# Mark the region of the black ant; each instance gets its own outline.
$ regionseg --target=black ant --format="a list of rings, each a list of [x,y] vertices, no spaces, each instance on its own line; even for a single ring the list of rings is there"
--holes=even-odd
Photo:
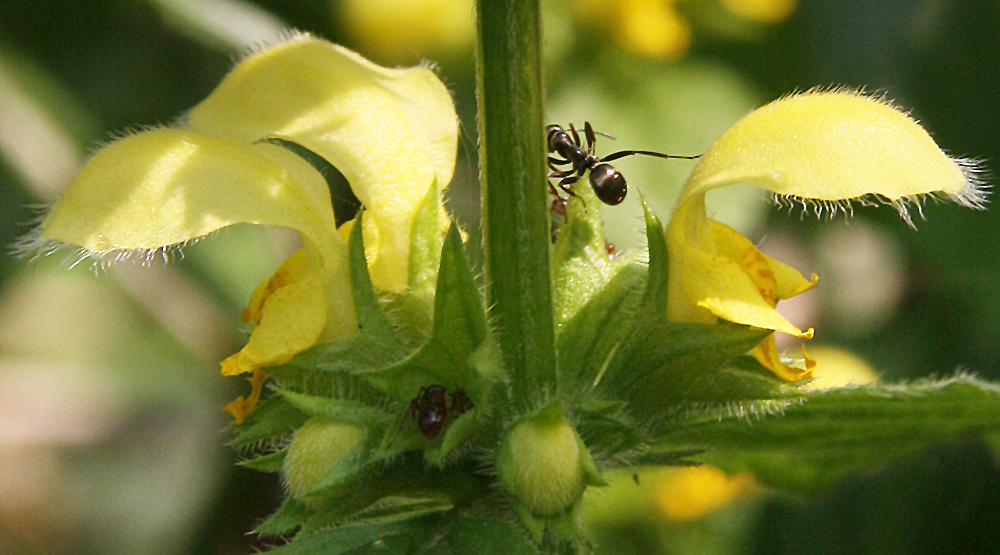
[[[426,387],[421,387],[416,397],[409,404],[404,415],[404,425],[407,418],[412,418],[416,421],[421,434],[428,440],[432,440],[440,431],[452,412],[462,414],[472,409],[475,406],[463,390],[457,389],[450,394],[452,403],[448,404],[448,391],[441,385],[431,385]]]
[[[554,124],[546,126],[548,150],[550,154],[557,154],[563,158],[548,156],[548,165],[551,170],[547,177],[560,179],[557,187],[570,196],[577,196],[568,186],[580,180],[588,170],[590,183],[597,197],[607,205],[617,205],[623,201],[627,192],[627,184],[623,175],[612,166],[608,162],[632,155],[644,155],[670,159],[695,159],[701,156],[676,156],[651,151],[633,150],[620,151],[601,158],[594,155],[597,133],[613,139],[610,135],[594,131],[590,123],[585,121],[584,134],[587,145],[584,151],[578,131],[570,123],[568,132],[560,126]],[[552,205],[552,211],[564,214],[566,201],[560,197],[558,190],[549,182],[549,190],[556,198]],[[558,168],[568,164],[573,167],[567,169]]]

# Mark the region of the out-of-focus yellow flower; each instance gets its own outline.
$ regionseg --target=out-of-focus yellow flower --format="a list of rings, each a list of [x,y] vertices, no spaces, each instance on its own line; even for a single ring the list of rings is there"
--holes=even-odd
[[[816,362],[813,380],[804,386],[807,390],[817,390],[837,388],[855,385],[862,385],[876,383],[879,378],[877,374],[866,362],[856,355],[842,349],[830,347],[811,348],[811,353]]]
[[[457,146],[457,119],[449,93],[433,72],[423,68],[396,70],[384,69],[341,47],[302,34],[246,58],[232,70],[212,94],[190,112],[181,128],[145,131],[114,142],[91,157],[41,224],[36,248],[48,249],[63,245],[79,247],[84,254],[102,259],[138,255],[148,259],[164,249],[198,238],[229,225],[245,223],[286,227],[298,232],[304,245],[254,292],[243,318],[255,326],[246,347],[221,363],[224,376],[253,372],[251,398],[241,397],[226,407],[240,422],[256,403],[265,377],[259,368],[282,364],[315,344],[356,333],[356,318],[348,269],[346,244],[336,228],[328,186],[320,173],[302,158],[267,139],[287,140],[313,151],[340,170],[364,206],[367,248],[373,284],[384,291],[401,292],[407,288],[409,252],[414,215],[436,179],[442,189],[452,178]]]
[[[745,19],[770,24],[781,22],[788,18],[794,11],[797,5],[797,0],[720,0],[723,6],[731,12]]]
[[[987,192],[975,176],[977,168],[975,162],[947,157],[917,123],[885,101],[847,91],[796,93],[752,112],[724,133],[700,160],[683,189],[666,233],[669,251],[668,318],[682,322],[711,323],[717,318],[809,339],[813,330],[802,331],[775,311],[776,302],[805,292],[817,282],[815,276],[808,280],[796,270],[761,253],[736,231],[707,217],[704,204],[706,191],[741,182],[773,192],[779,201],[810,204],[816,212],[846,210],[852,200],[889,202],[910,223],[909,205],[920,207],[924,194],[945,197],[972,208],[983,208]],[[796,381],[810,377],[814,362],[806,356],[805,369],[790,367],[780,360],[772,336],[753,351],[759,361],[785,380]]]
[[[639,56],[669,60],[681,59],[687,52],[692,40],[691,24],[676,8],[677,0],[573,0],[572,8],[577,18],[589,26],[601,28],[603,34],[619,43],[623,48]],[[778,23],[788,18],[796,8],[797,0],[704,0],[719,3],[727,10],[742,19],[767,24]]]
[[[432,53],[436,58],[444,55],[469,54],[476,38],[473,0],[342,0],[334,3],[344,21],[346,29],[353,42],[378,59],[388,62],[406,63],[421,59]]]
[[[662,515],[669,520],[680,521],[694,520],[727,505],[738,497],[756,489],[757,483],[751,475],[745,474],[731,476],[712,466],[703,465],[692,468],[665,468],[646,478],[654,481],[656,504]]]
[[[689,23],[673,8],[673,3],[660,0],[620,0],[617,18],[619,29],[619,40],[626,49],[641,56],[671,60],[679,59],[688,51],[691,41],[691,33]]]

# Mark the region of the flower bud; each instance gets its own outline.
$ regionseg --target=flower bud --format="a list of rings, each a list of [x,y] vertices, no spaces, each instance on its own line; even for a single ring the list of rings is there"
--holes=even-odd
[[[284,462],[284,480],[291,493],[296,497],[302,499],[307,497],[312,491],[329,473],[333,467],[339,463],[359,445],[363,438],[363,430],[356,425],[332,421],[321,418],[313,418],[308,421],[296,432]]]
[[[534,515],[549,516],[563,512],[578,500],[590,478],[587,471],[593,467],[593,461],[575,431],[556,406],[549,406],[558,410],[545,409],[539,414],[514,425],[500,445],[496,461],[496,466],[500,481],[504,488]]]

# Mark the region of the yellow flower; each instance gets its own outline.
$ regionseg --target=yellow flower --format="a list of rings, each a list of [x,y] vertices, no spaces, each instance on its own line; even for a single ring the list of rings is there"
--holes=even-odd
[[[816,213],[847,211],[852,200],[884,202],[893,205],[910,225],[909,206],[920,208],[925,195],[948,198],[968,207],[982,209],[986,201],[987,189],[976,177],[978,167],[974,161],[947,157],[917,123],[885,101],[848,91],[798,93],[774,102],[747,115],[726,132],[710,147],[690,176],[680,196],[666,234],[669,251],[668,318],[681,322],[713,323],[717,318],[807,338],[812,337],[812,329],[801,331],[774,310],[776,302],[800,294],[816,284],[816,275],[808,280],[796,270],[759,252],[749,241],[730,228],[707,218],[704,205],[706,191],[741,182],[773,192],[778,200],[812,206]],[[796,381],[810,377],[813,362],[806,356],[806,369],[788,367],[779,359],[772,335],[753,351],[759,361],[785,380]]]
[[[687,54],[692,42],[692,24],[685,15],[700,13],[716,15],[718,11],[708,7],[697,7],[678,10],[678,0],[573,0],[570,5],[576,17],[591,26],[601,27],[602,36],[609,36],[629,52],[642,57],[670,60],[678,60]],[[720,3],[725,10],[741,19],[763,24],[775,24],[785,20],[794,12],[798,0],[711,0]]]
[[[149,258],[157,252],[238,223],[280,226],[298,231],[304,245],[256,290],[242,317],[255,326],[246,347],[221,363],[223,375],[252,374],[253,393],[248,401],[241,397],[225,408],[241,421],[257,401],[265,377],[259,368],[281,364],[319,342],[356,334],[356,317],[349,280],[346,245],[336,227],[328,186],[321,174],[301,157],[267,139],[290,141],[323,157],[343,174],[365,208],[365,236],[373,285],[383,291],[402,292],[407,288],[410,234],[417,209],[434,183],[443,188],[451,181],[457,149],[457,118],[449,93],[433,72],[425,68],[395,70],[382,68],[343,48],[303,34],[250,56],[237,65],[209,97],[192,109],[179,128],[149,130],[118,140],[96,153],[73,180],[40,226],[41,249],[71,244],[98,258],[138,255]]]

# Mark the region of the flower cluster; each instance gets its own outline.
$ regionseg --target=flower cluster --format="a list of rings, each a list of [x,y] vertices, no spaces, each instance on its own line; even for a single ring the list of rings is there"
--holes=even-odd
[[[176,127],[144,131],[113,142],[89,159],[42,223],[33,242],[38,250],[70,245],[97,259],[154,253],[242,222],[297,230],[303,245],[254,290],[242,317],[254,327],[245,347],[220,363],[225,376],[249,374],[253,392],[224,407],[236,418],[234,446],[258,451],[244,465],[282,474],[290,495],[280,510],[257,531],[281,536],[295,530],[338,534],[335,524],[399,524],[460,542],[487,528],[511,542],[507,520],[483,521],[480,508],[493,502],[496,513],[513,510],[538,544],[555,534],[563,540],[581,542],[575,514],[586,487],[606,485],[602,472],[619,467],[680,464],[702,450],[683,440],[684,432],[706,421],[704,407],[757,407],[756,402],[779,404],[811,375],[813,362],[791,367],[777,352],[773,332],[812,337],[776,312],[778,302],[806,291],[818,281],[760,252],[746,237],[705,215],[706,192],[740,182],[827,210],[845,209],[854,200],[887,202],[909,221],[907,209],[930,194],[982,209],[987,194],[974,163],[947,157],[919,125],[885,101],[849,91],[814,91],[785,97],[749,114],[722,135],[701,158],[682,191],[666,231],[647,210],[648,252],[607,257],[596,197],[585,189],[572,196],[552,253],[558,370],[532,399],[514,398],[516,373],[506,367],[456,228],[441,239],[449,223],[439,193],[453,177],[459,123],[448,91],[429,68],[386,70],[323,40],[302,35],[248,56]],[[340,226],[322,164],[339,169],[363,208],[359,216]],[[271,395],[260,401],[268,374],[274,377]]]

